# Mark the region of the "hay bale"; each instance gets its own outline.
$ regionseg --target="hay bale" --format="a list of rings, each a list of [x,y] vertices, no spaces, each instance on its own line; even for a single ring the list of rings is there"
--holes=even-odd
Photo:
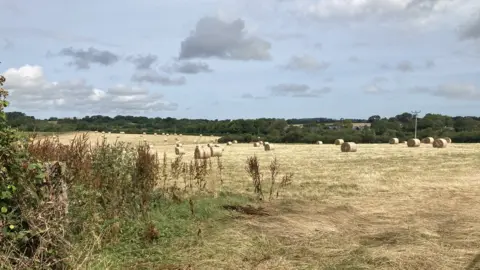
[[[103,134],[105,134],[105,131],[100,132]]]
[[[194,158],[197,159],[207,159],[211,157],[211,149],[208,147],[199,146],[197,145],[194,152]]]
[[[263,141],[259,141],[260,146],[261,145],[264,145],[264,142]]]
[[[121,134],[125,134],[125,132],[123,131],[121,132],[119,133]]]
[[[254,142],[253,146],[255,147],[259,147],[260,145],[260,143],[258,142]]]
[[[154,136],[157,136],[157,133],[154,133]]]
[[[389,140],[389,144],[398,144],[399,143],[399,139],[397,138],[392,138]]]
[[[180,146],[176,146],[175,149],[175,154],[178,155],[184,155],[186,153],[184,148]]]
[[[222,148],[213,146],[214,147],[209,147],[211,152],[211,157],[221,157],[223,153],[223,149]]]
[[[344,141],[343,139],[336,139],[334,143],[336,144],[334,145],[341,145],[345,142]]]
[[[448,144],[447,140],[446,140],[442,138],[437,138],[439,139],[435,139],[433,143],[433,147],[436,148],[446,148]]]
[[[179,134],[180,137],[184,135],[180,134]]]
[[[108,133],[109,134],[111,134],[110,130]]]
[[[167,138],[164,138],[164,142],[167,142],[168,141]]]
[[[444,139],[448,142],[446,143],[452,143],[452,142],[451,138],[447,137],[442,138]]]
[[[234,139],[233,144],[237,144],[238,142],[239,141],[235,140]]]
[[[357,152],[357,147],[356,143],[352,142],[343,142],[341,145],[341,152]]]
[[[264,145],[264,149],[265,151],[269,151],[274,150],[274,146],[271,144],[267,142],[265,142]]]
[[[427,144],[432,144],[434,142],[434,138],[432,137],[427,137],[423,139],[422,142],[422,143]]]
[[[232,145],[232,143],[230,140],[228,143],[227,141],[227,145],[230,145],[228,146]]]
[[[421,143],[422,142],[418,139],[409,139],[407,142],[407,146],[410,147],[419,147]]]
[[[318,141],[317,140],[316,144],[320,145],[324,143],[322,141]]]
[[[146,132],[141,133],[144,135],[146,135]]]
[[[176,147],[181,147],[184,145],[182,143],[178,142],[176,143]]]
[[[162,133],[162,135],[165,135],[165,133]]]

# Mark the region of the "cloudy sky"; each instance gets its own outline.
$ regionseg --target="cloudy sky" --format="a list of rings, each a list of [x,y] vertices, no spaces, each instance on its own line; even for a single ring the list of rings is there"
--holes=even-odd
[[[86,0],[77,2],[53,0],[47,2],[20,0],[0,0],[0,70],[7,79],[6,88],[10,90],[11,110],[19,110],[40,118],[54,116],[114,115],[118,114],[215,119],[271,117],[305,117],[364,118],[376,114],[387,116],[414,110],[455,115],[480,115],[480,0],[182,0],[168,1]]]

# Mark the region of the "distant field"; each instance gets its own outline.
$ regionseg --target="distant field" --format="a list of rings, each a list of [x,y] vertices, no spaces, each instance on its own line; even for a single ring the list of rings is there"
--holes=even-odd
[[[342,153],[339,146],[329,145],[277,145],[274,151],[266,152],[261,148],[255,148],[250,144],[236,144],[229,146],[223,145],[224,184],[217,189],[238,194],[252,194],[252,184],[244,168],[247,157],[255,155],[259,157],[264,175],[264,190],[268,189],[268,166],[274,155],[280,160],[281,173],[294,172],[293,185],[280,195],[280,199],[262,203],[269,215],[265,216],[246,215],[242,218],[210,224],[200,242],[195,244],[179,241],[171,251],[175,259],[196,269],[413,269],[477,269],[474,265],[480,251],[480,175],[478,168],[480,161],[480,144],[452,144],[444,149],[436,149],[429,145],[422,144],[419,148],[409,148],[405,145],[373,144],[359,144],[357,153]],[[164,136],[143,135],[122,135],[118,139],[130,142],[140,142],[145,138],[160,153],[166,152],[171,161],[174,157],[174,137],[170,135],[167,143],[163,142]],[[153,267],[157,262],[150,247],[121,260],[141,260]],[[186,144],[185,160],[193,159],[194,141],[200,137],[184,136],[180,140]],[[59,135],[61,141],[68,142],[74,134]],[[107,134],[108,141],[115,141],[117,134]],[[91,133],[93,140],[99,139],[101,134]],[[210,138],[203,137],[201,143],[207,143]]]
[[[91,132],[88,133],[88,135],[91,141],[102,141],[104,136],[108,142],[114,142],[117,140],[129,143],[137,144],[145,141],[149,144],[153,145],[155,149],[160,147],[173,146],[177,142],[176,138],[183,144],[207,143],[211,142],[212,140],[216,140],[220,137],[214,136],[207,136],[171,135],[168,136],[164,135],[158,135],[148,134],[144,135],[136,134],[122,134],[116,133],[106,134]],[[69,143],[75,136],[79,136],[86,133],[82,132],[74,132],[68,133],[58,134],[59,138],[62,143]],[[53,134],[46,134],[50,136]]]

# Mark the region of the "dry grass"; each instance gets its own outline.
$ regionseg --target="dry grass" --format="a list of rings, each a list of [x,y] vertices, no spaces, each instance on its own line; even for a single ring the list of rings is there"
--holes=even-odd
[[[475,266],[480,248],[480,192],[478,165],[480,161],[480,144],[451,144],[445,149],[436,149],[424,144],[417,148],[410,148],[403,144],[397,145],[382,144],[358,145],[357,153],[341,153],[340,146],[324,145],[313,149],[311,145],[277,145],[275,152],[266,152],[249,144],[237,144],[225,149],[222,159],[221,191],[253,195],[252,180],[245,171],[245,160],[255,155],[258,159],[265,183],[264,190],[268,193],[269,166],[276,155],[281,175],[290,172],[295,174],[293,183],[279,195],[282,200],[262,201],[262,214],[242,214],[225,226],[225,222],[212,224],[206,230],[194,244],[177,243],[179,247],[172,256],[195,269],[413,269],[479,269],[480,263]],[[168,160],[173,162],[175,158],[173,137],[170,145],[163,145],[163,136],[151,136],[151,142],[159,153],[165,152]],[[189,163],[193,158],[194,146],[183,136],[186,152],[182,160]],[[153,262],[142,269],[152,269],[158,262]],[[69,135],[61,135],[60,140],[69,140]],[[136,135],[138,142],[143,139]]]
[[[89,132],[88,135],[91,141],[102,141],[103,135],[107,140],[107,142],[112,143],[117,140],[128,143],[133,143],[135,144],[146,140],[148,144],[152,144],[154,150],[161,146],[174,146],[178,142],[175,138],[179,139],[183,145],[188,144],[195,144],[195,140],[200,144],[206,144],[213,139],[217,139],[220,137],[202,136],[191,136],[187,135],[177,136],[171,136],[147,134],[146,135],[140,134],[119,134],[115,133],[107,134]],[[65,144],[69,144],[70,140],[76,136],[80,136],[84,132],[74,133],[69,133],[59,134],[59,138],[61,143]],[[163,141],[167,138],[167,142]],[[118,138],[116,137],[121,136]]]

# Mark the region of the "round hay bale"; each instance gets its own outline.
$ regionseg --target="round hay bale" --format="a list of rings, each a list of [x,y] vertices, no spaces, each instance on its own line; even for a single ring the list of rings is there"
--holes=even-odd
[[[235,140],[234,139],[233,144],[237,144],[238,142],[239,141]]]
[[[168,132],[166,135],[167,136],[169,136]]]
[[[94,131],[94,133],[98,133],[98,131]]]
[[[334,143],[336,144],[334,145],[341,145],[345,142],[344,141],[343,139],[336,139]]]
[[[182,143],[178,142],[176,143],[176,147],[181,147],[184,145]]]
[[[123,131],[121,132],[119,133],[121,134],[125,134],[125,132]]]
[[[182,135],[183,134],[179,134],[180,138]]]
[[[223,153],[223,152],[222,148],[218,147],[210,147],[211,155],[213,157],[221,157]]]
[[[439,139],[435,139],[433,143],[433,147],[436,148],[446,148],[448,144],[447,140],[446,140],[442,138],[437,138]]]
[[[265,142],[264,145],[264,149],[265,151],[269,151],[274,150],[274,146],[271,144],[267,142]]]
[[[444,137],[443,140],[444,138],[447,142],[448,143],[452,143],[452,139],[448,137]]]
[[[254,142],[253,146],[255,147],[259,147],[260,145],[260,143],[258,142]]]
[[[422,142],[422,143],[427,144],[432,144],[434,142],[434,138],[432,137],[427,137],[423,139]]]
[[[343,142],[341,145],[341,152],[357,152],[357,147],[356,143],[352,142]]]
[[[164,138],[164,142],[167,142],[168,141],[167,138]]]
[[[397,138],[392,138],[389,140],[389,144],[398,144],[399,143],[399,139]]]
[[[175,148],[175,154],[178,155],[184,155],[185,153],[185,149],[181,147],[177,146]]]
[[[144,135],[146,135],[146,132],[141,133]]]
[[[204,135],[200,134],[198,135],[201,137]]]
[[[109,134],[111,134],[110,130],[108,133]]]
[[[142,140],[145,142],[148,140],[144,139]]]
[[[162,135],[165,135],[165,133],[162,133]]]
[[[232,145],[232,143],[230,140],[228,143],[227,141],[227,145],[230,145],[228,146]]]
[[[157,133],[154,133],[154,136],[157,136]]]
[[[197,159],[207,159],[211,157],[211,149],[208,147],[204,147],[196,146],[194,154],[194,158]]]
[[[317,141],[316,144],[321,145],[324,143],[321,141]]]
[[[418,139],[409,139],[407,142],[407,146],[410,147],[419,147],[421,143],[422,142]]]
[[[105,134],[105,131],[102,131],[102,134]]]

